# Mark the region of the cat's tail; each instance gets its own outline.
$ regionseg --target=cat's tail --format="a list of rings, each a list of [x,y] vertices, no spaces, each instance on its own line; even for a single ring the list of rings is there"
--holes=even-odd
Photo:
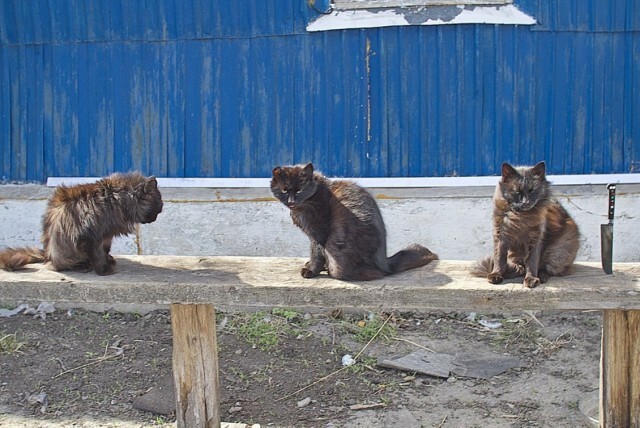
[[[486,257],[478,260],[476,264],[471,271],[472,275],[485,278],[493,271],[493,259],[490,255]],[[519,277],[524,275],[522,272],[518,270],[516,266],[508,262],[506,271],[503,276],[504,279],[510,279]]]
[[[44,250],[34,247],[24,247],[22,248],[10,248],[0,251],[0,269],[8,271],[13,271],[19,269],[24,266],[31,263],[40,263],[45,261]]]
[[[425,247],[417,244],[413,244],[390,257],[387,260],[391,273],[396,273],[411,269],[417,268],[426,265],[432,261],[438,259],[438,256]]]

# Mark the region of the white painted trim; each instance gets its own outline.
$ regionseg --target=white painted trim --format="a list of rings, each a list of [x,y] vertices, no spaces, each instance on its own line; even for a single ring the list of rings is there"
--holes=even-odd
[[[340,10],[335,10],[326,15],[322,15],[308,24],[307,31],[312,32],[344,29],[373,28],[396,26],[421,25],[479,24],[535,25],[537,21],[532,17],[522,12],[515,5],[506,5],[504,6],[478,6],[474,7],[454,6],[448,7],[461,9],[458,14],[450,19],[441,19],[435,12],[431,18],[427,12],[422,20],[416,16],[416,9],[407,8]],[[428,6],[420,9],[428,12]]]
[[[496,176],[483,176],[479,177],[375,177],[345,178],[368,188],[423,188],[446,187],[478,187],[495,186],[500,177]],[[270,178],[157,178],[159,187],[168,188],[269,188]],[[548,175],[547,178],[553,185],[605,185],[609,183],[628,184],[640,184],[640,174],[596,174],[574,175]],[[99,177],[48,177],[47,186],[54,187],[63,184],[68,186],[78,184],[95,182]]]

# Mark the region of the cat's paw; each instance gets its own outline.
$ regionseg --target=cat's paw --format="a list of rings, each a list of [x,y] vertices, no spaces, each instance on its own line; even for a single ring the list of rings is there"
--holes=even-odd
[[[319,274],[311,270],[306,267],[303,267],[301,270],[301,275],[305,278],[312,278],[318,275]]]
[[[541,285],[542,284],[546,283],[549,279],[550,275],[545,271],[544,270],[540,270],[538,273],[538,276],[540,280]]]
[[[108,253],[106,257],[107,259],[107,263],[112,266],[115,266],[116,262],[116,259],[115,261],[114,257],[109,254]]]
[[[498,284],[502,282],[503,280],[503,275],[497,272],[491,272],[487,277],[488,282],[492,283],[493,284]]]
[[[95,270],[98,275],[103,276],[110,275],[115,273],[115,267],[114,269],[115,264],[110,264],[108,263],[102,266],[95,266]]]
[[[87,273],[92,271],[93,269],[90,263],[88,262],[83,262],[77,264],[73,266],[72,270],[76,272],[83,273]]]
[[[528,288],[534,288],[540,285],[541,280],[537,277],[531,276],[527,276],[529,277],[525,277],[523,285]]]

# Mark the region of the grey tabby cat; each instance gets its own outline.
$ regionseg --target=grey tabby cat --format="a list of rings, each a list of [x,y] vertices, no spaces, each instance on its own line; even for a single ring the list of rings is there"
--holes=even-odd
[[[546,282],[550,276],[560,276],[570,273],[579,248],[579,230],[575,222],[558,201],[552,197],[550,184],[546,179],[546,169],[544,161],[532,167],[515,167],[503,162],[501,179],[496,188],[493,199],[494,204],[493,219],[493,238],[494,250],[492,256],[480,261],[473,274],[485,277],[493,284],[501,283],[503,279],[524,276],[523,284],[527,287],[532,288]]]

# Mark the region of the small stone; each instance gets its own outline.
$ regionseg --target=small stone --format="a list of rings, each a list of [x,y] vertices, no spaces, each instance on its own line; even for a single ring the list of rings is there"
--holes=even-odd
[[[304,407],[310,404],[311,402],[311,398],[309,397],[304,398],[304,399],[297,402],[297,407],[300,408]]]
[[[238,406],[234,406],[229,409],[229,412],[230,414],[240,412],[242,409],[242,407]]]

